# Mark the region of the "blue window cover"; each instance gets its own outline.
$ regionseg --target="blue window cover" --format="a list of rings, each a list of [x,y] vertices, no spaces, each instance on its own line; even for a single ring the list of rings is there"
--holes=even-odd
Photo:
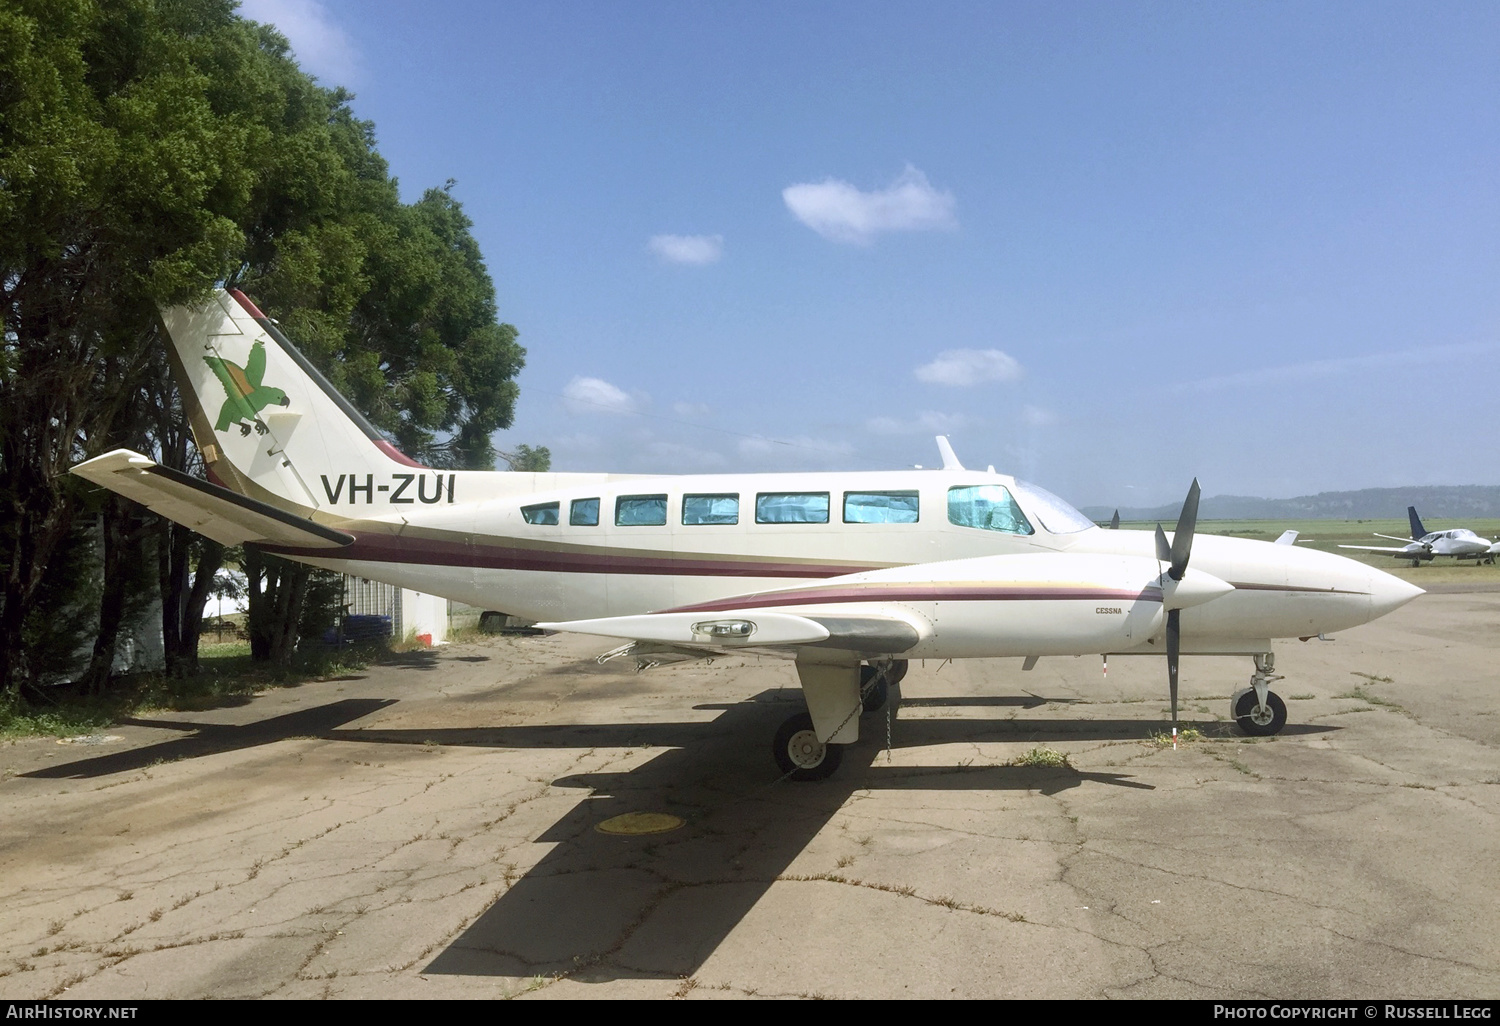
[[[573,500],[571,504],[569,524],[573,526],[598,526],[600,498],[592,498]]]
[[[948,494],[948,520],[957,525],[1014,534],[1031,535],[1035,531],[1005,487],[995,484],[961,486],[950,488]]]
[[[919,499],[917,491],[893,491],[889,492],[845,492],[844,497],[843,522],[848,523],[916,523],[919,519]]]
[[[691,494],[683,496],[682,513],[682,524],[687,525],[730,525],[738,523],[739,509],[739,494]]]
[[[667,497],[664,493],[655,495],[644,495],[622,496],[617,499],[615,521],[616,526],[661,526],[667,523]]]
[[[761,524],[782,523],[829,523],[829,493],[825,492],[810,493],[759,493],[756,499],[756,522]]]
[[[536,525],[557,525],[559,521],[559,502],[540,504],[522,507],[521,512],[526,523]]]

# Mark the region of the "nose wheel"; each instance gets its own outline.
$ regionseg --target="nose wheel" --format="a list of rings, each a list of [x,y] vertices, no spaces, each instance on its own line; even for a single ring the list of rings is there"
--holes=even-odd
[[[1235,694],[1231,699],[1231,714],[1242,731],[1248,736],[1272,736],[1281,731],[1287,723],[1287,712],[1285,704],[1279,696],[1269,690],[1270,683],[1285,678],[1274,673],[1274,653],[1266,652],[1254,656],[1255,672],[1251,678],[1251,687]]]
[[[794,715],[784,722],[776,734],[773,743],[773,754],[779,768],[787,778],[797,781],[811,781],[825,779],[837,770],[841,760],[842,746],[818,741],[810,714],[804,712]]]
[[[1236,722],[1244,733],[1251,736],[1269,736],[1277,734],[1286,725],[1287,711],[1283,700],[1273,692],[1267,691],[1265,705],[1259,704],[1255,690],[1247,690],[1236,699],[1233,711]]]

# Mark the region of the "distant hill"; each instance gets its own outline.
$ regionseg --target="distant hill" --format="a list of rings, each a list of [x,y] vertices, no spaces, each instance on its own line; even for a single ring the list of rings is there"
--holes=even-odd
[[[1271,499],[1230,495],[1205,498],[1200,503],[1199,518],[1205,520],[1370,519],[1405,518],[1407,507],[1413,505],[1424,519],[1471,518],[1500,518],[1500,486],[1413,486],[1401,488],[1376,488],[1354,491],[1328,492],[1286,499]],[[1119,507],[1121,519],[1130,521],[1149,520],[1175,521],[1182,506],[1178,503],[1151,508]],[[1097,521],[1107,521],[1115,511],[1113,507],[1089,506],[1080,511]]]

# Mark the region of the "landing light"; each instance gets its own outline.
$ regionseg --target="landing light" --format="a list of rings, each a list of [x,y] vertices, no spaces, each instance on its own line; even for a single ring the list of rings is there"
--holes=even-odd
[[[700,622],[693,624],[691,629],[694,634],[700,634],[715,638],[744,638],[753,634],[756,628],[754,623],[746,620],[724,620]]]

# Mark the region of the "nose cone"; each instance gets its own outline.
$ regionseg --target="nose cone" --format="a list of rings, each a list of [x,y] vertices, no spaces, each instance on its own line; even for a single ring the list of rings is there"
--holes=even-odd
[[[1391,574],[1371,568],[1368,584],[1371,606],[1371,619],[1385,615],[1404,605],[1420,595],[1425,594],[1423,590]]]

